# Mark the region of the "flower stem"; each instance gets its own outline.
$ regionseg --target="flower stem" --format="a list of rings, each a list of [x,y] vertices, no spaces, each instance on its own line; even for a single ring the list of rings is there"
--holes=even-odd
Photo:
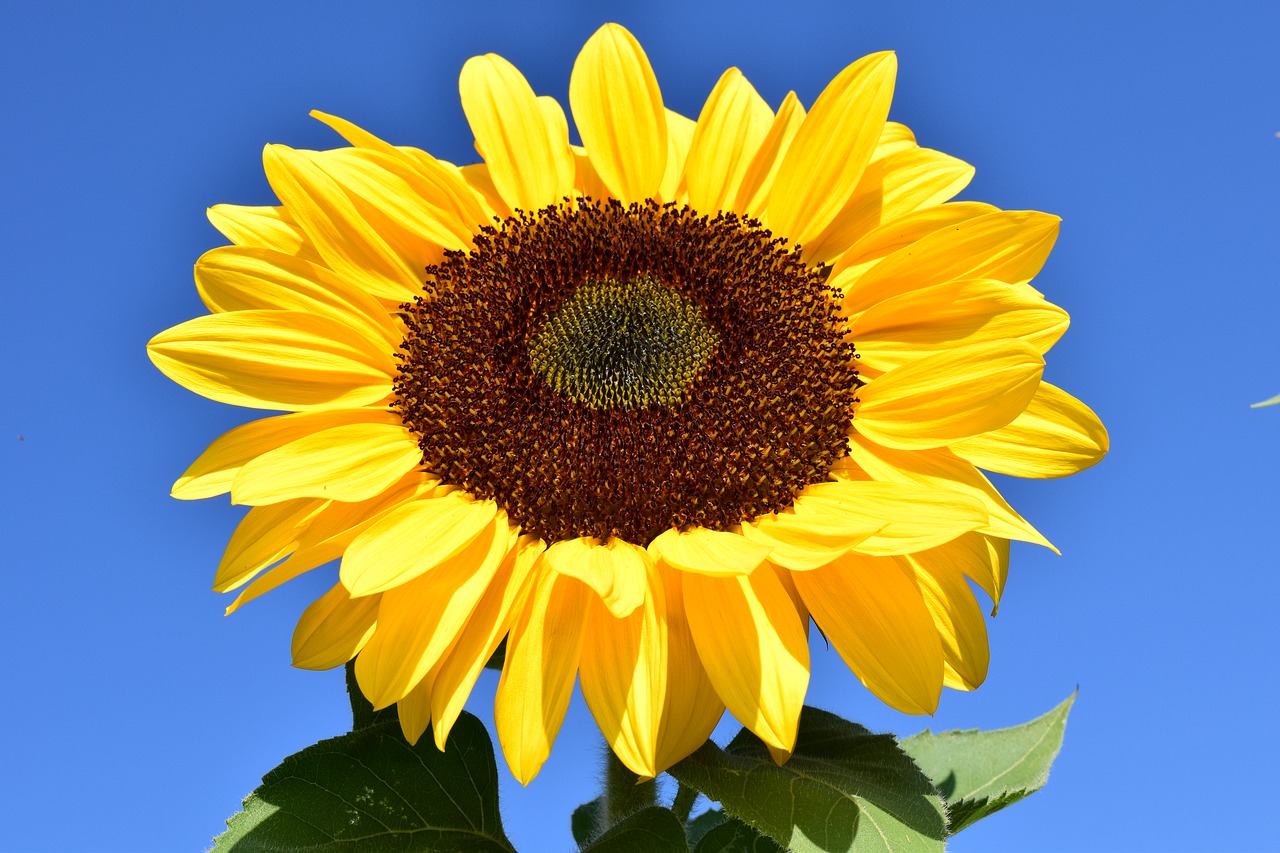
[[[678,783],[677,791],[671,809],[682,824],[687,823],[693,807],[698,796],[698,790]]]
[[[640,782],[640,777],[624,765],[606,745],[605,755],[605,827],[612,826],[628,816],[639,810],[656,804],[657,794],[657,786],[655,778]]]

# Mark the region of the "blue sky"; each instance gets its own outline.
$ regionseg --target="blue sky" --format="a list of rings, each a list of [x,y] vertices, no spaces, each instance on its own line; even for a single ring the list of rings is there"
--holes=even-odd
[[[288,667],[293,620],[333,577],[320,570],[224,619],[225,599],[209,590],[214,568],[240,512],[220,500],[184,504],[167,497],[171,482],[210,440],[253,414],[202,400],[166,380],[148,364],[143,345],[154,333],[202,312],[189,273],[197,255],[223,241],[203,217],[211,203],[272,203],[259,158],[264,142],[334,148],[341,140],[306,115],[314,107],[349,118],[385,138],[462,163],[475,159],[455,88],[466,58],[492,50],[515,62],[537,90],[565,100],[573,56],[604,20],[626,24],[648,50],[668,105],[693,116],[723,69],[736,64],[774,106],[793,88],[807,104],[846,63],[876,49],[898,50],[900,69],[892,117],[913,127],[921,142],[972,162],[978,175],[963,197],[1062,215],[1062,236],[1037,286],[1072,314],[1073,326],[1051,355],[1046,377],[1088,401],[1111,429],[1113,452],[1098,468],[1064,481],[1002,481],[1006,496],[1064,552],[1015,547],[1009,590],[991,627],[992,665],[987,684],[971,695],[948,691],[933,719],[908,718],[883,708],[817,640],[810,703],[893,732],[1015,724],[1047,710],[1080,685],[1064,748],[1046,790],[955,838],[953,851],[1260,849],[1272,844],[1279,688],[1274,608],[1280,594],[1275,528],[1280,462],[1280,409],[1250,410],[1246,404],[1280,393],[1280,50],[1280,4],[1259,3],[825,3],[649,3],[370,3],[309,2],[12,4],[0,35],[0,188],[0,359],[0,519],[10,591],[0,635],[8,652],[0,714],[0,850],[202,850],[262,775],[286,755],[349,725],[340,673],[305,673]],[[523,790],[503,770],[505,823],[520,851],[569,851],[568,813],[594,794],[598,736],[579,697],[542,776]],[[468,707],[488,719],[496,678],[486,675]]]

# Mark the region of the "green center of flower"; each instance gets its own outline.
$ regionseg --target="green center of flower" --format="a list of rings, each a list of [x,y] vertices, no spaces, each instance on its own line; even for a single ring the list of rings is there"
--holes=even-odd
[[[686,393],[714,349],[719,338],[695,303],[647,275],[630,281],[589,281],[575,291],[543,324],[531,339],[527,349],[533,370],[542,377],[554,391],[596,409],[634,409],[657,404],[676,404]]]

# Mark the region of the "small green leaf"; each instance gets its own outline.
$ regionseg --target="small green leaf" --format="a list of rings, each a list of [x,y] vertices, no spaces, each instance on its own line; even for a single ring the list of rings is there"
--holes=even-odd
[[[1280,395],[1279,395],[1257,403],[1250,404],[1250,408],[1259,408],[1274,405],[1280,402]]]
[[[584,847],[593,839],[600,834],[604,827],[605,800],[603,795],[577,807],[571,817],[571,830],[574,838],[580,848]]]
[[[414,747],[405,742],[397,723],[383,722],[316,744],[289,757],[264,777],[263,784],[244,800],[244,810],[226,821],[229,829],[215,840],[214,853],[246,853],[303,850],[320,853],[445,850],[461,853],[514,853],[504,833],[499,815],[497,770],[492,746],[483,724],[464,712],[451,731],[446,751],[437,751],[429,730]]]
[[[695,848],[694,853],[786,853],[777,843],[740,821],[733,819],[726,819],[705,834]]]
[[[696,848],[701,839],[710,831],[731,819],[721,810],[709,809],[686,823],[686,833],[689,845]]]
[[[398,719],[396,706],[392,706],[376,711],[360,690],[355,674],[354,660],[347,663],[345,669],[346,684],[353,717],[353,731],[358,731],[364,728],[386,722],[396,722]]]
[[[1077,694],[1073,694],[1045,715],[1020,726],[984,732],[979,730],[955,731],[933,734],[927,730],[902,741],[902,747],[932,780],[947,802],[950,816],[949,834],[953,834],[977,821],[1039,790],[1047,780],[1050,767],[1061,746],[1068,714]]]
[[[683,827],[671,811],[663,807],[653,806],[638,811],[611,827],[592,843],[583,849],[582,853],[689,853]]]
[[[864,728],[823,711],[806,706],[801,717],[796,751],[785,765],[777,767],[764,744],[744,729],[723,751],[710,742],[668,771],[682,783],[695,787],[734,816],[795,853],[861,853],[868,850],[883,853],[937,853],[942,850],[946,825],[943,802],[929,781],[889,735],[874,735]]]

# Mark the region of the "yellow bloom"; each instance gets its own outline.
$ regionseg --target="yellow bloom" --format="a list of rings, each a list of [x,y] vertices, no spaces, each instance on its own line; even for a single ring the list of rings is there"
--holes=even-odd
[[[950,200],[972,177],[968,164],[918,145],[908,128],[886,121],[897,67],[892,53],[872,54],[841,71],[806,112],[793,93],[773,112],[735,68],[722,75],[695,122],[665,108],[649,60],[627,30],[606,24],[586,43],[572,70],[569,103],[583,146],[571,145],[564,110],[497,55],[472,58],[461,71],[460,97],[484,162],[460,168],[318,112],[352,147],[319,152],[268,145],[263,165],[280,207],[214,206],[209,217],[235,245],[211,250],[196,263],[195,282],[210,313],[156,335],[148,351],[159,370],[196,393],[234,405],[288,412],[242,425],[216,440],[173,486],[183,500],[224,494],[250,507],[221,560],[214,589],[241,591],[229,611],[304,572],[340,557],[340,582],[302,614],[293,642],[295,666],[328,669],[353,659],[361,689],[378,708],[397,704],[405,736],[416,741],[429,726],[442,746],[486,660],[507,640],[496,704],[497,734],[514,775],[527,783],[547,758],[576,681],[616,755],[642,777],[655,775],[702,744],[727,708],[784,758],[793,746],[809,675],[807,633],[812,618],[867,687],[904,712],[932,713],[943,685],[969,690],[984,680],[988,652],[983,618],[965,578],[999,601],[1011,539],[1049,544],[1004,501],[978,468],[1025,477],[1060,477],[1093,464],[1107,451],[1106,431],[1084,404],[1041,380],[1044,354],[1067,328],[1068,316],[1029,285],[1057,237],[1056,217]]]

